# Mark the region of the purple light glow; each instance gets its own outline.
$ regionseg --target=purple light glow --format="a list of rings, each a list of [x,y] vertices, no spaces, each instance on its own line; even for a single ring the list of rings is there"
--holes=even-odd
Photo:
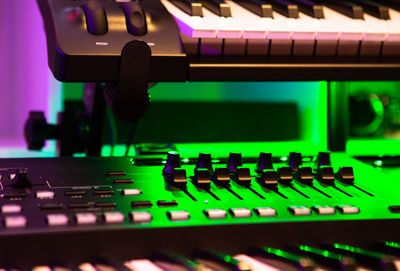
[[[21,147],[25,146],[23,135],[23,126],[30,110],[39,110],[44,111],[47,117],[48,113],[50,92],[50,73],[47,64],[46,42],[43,23],[35,0],[5,0],[0,2],[0,84],[1,88],[0,93],[0,149],[7,147]]]

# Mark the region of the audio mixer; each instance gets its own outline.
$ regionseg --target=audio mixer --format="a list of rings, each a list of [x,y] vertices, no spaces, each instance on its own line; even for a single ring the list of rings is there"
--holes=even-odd
[[[400,217],[399,180],[343,153],[321,152],[314,156],[304,156],[300,153],[292,152],[286,157],[277,157],[269,153],[260,153],[258,157],[245,157],[238,153],[230,153],[221,158],[204,153],[194,156],[181,157],[178,153],[172,152],[164,156],[138,156],[131,158],[102,158],[2,159],[0,171],[1,180],[0,203],[2,224],[0,230],[0,265],[7,269],[26,270],[34,267],[45,270],[75,270],[123,270],[127,268],[133,270],[314,270],[319,263],[330,266],[327,270],[353,270],[358,264],[370,270],[398,270],[398,260],[389,255],[399,255],[399,236]]]

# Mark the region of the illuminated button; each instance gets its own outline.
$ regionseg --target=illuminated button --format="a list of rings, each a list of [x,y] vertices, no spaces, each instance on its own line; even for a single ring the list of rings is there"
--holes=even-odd
[[[130,213],[129,216],[132,223],[149,223],[152,219],[152,215],[148,212],[144,212],[134,211]]]
[[[209,219],[221,219],[226,217],[226,211],[221,209],[206,209],[208,210],[204,210],[204,212]]]
[[[277,214],[276,210],[272,208],[268,207],[257,207],[259,208],[254,208],[254,210],[257,215],[261,217],[267,217],[276,216]]]
[[[27,223],[26,217],[24,216],[9,216],[5,218],[5,227],[8,228],[18,228],[25,227]]]
[[[46,216],[46,220],[49,226],[60,226],[67,225],[68,221],[68,219],[67,215],[63,214],[49,214]]]
[[[249,209],[245,208],[231,208],[230,211],[233,217],[238,218],[243,218],[250,217],[251,215],[251,211]]]
[[[190,216],[190,215],[187,211],[168,211],[167,214],[168,218],[172,221],[181,221],[188,220]]]
[[[360,212],[359,208],[351,205],[341,205],[337,206],[337,209],[343,214],[358,214]]]
[[[124,215],[120,212],[107,212],[103,214],[103,218],[105,223],[108,224],[119,224],[123,223],[125,219]]]
[[[22,207],[20,205],[14,204],[4,204],[1,208],[2,213],[6,213],[4,214],[11,213],[20,213],[22,211]]]
[[[55,194],[53,191],[37,191],[36,193],[36,197],[39,199],[53,199]]]
[[[310,215],[311,213],[311,209],[303,206],[290,206],[288,208],[291,213],[296,216],[303,216]]]
[[[77,213],[75,216],[76,223],[79,225],[86,225],[95,224],[97,219],[95,214],[89,213]]]
[[[396,213],[400,213],[400,206],[398,205],[393,205],[395,206],[390,206],[388,207],[391,212]]]
[[[143,192],[139,189],[123,189],[121,193],[122,193],[122,195],[126,196],[139,195]]]
[[[320,215],[330,215],[335,213],[335,208],[328,206],[314,206],[312,207],[315,212]]]

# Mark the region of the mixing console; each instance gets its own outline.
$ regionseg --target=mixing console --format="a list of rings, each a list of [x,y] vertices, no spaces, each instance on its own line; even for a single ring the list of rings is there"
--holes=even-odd
[[[305,157],[300,153],[291,153],[286,157],[275,157],[268,153],[260,153],[259,157],[244,157],[239,153],[231,153],[225,157],[214,157],[209,154],[201,154],[197,157],[180,157],[178,153],[170,153],[165,157],[99,158],[13,159],[1,159],[0,205],[2,225],[0,229],[0,265],[6,268],[27,269],[38,266],[52,270],[49,266],[80,266],[81,270],[121,270],[116,265],[134,270],[176,270],[250,270],[249,265],[255,270],[313,270],[316,262],[332,265],[331,269],[353,270],[358,263],[371,269],[394,270],[400,263],[387,255],[396,254],[400,256],[398,243],[375,243],[385,241],[400,241],[398,233],[400,222],[399,181],[372,167],[342,153],[323,153]]]

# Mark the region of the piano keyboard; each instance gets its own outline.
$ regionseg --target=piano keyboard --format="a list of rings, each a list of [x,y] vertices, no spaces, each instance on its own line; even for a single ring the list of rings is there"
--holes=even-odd
[[[161,0],[165,7],[175,18],[181,32],[186,52],[193,55],[259,55],[282,56],[334,56],[353,57],[357,56],[366,57],[387,57],[400,55],[400,8],[394,1],[376,1],[364,0],[342,1],[321,1],[325,5],[320,5],[315,1],[308,0],[286,1],[241,0],[237,1],[229,0],[215,1],[229,7],[231,16],[223,16],[207,5],[202,5],[202,16],[192,16],[174,4],[176,1]],[[199,1],[198,5],[202,4],[208,1]]]
[[[199,249],[185,255],[171,251],[156,251],[150,254],[149,258],[117,260],[106,255],[89,257],[83,262],[74,264],[69,261],[58,260],[48,265],[25,266],[26,270],[41,271],[52,271],[59,270],[68,271],[72,270],[89,271],[176,271],[265,271],[308,271],[317,270],[322,271],[339,270],[343,271],[352,270],[364,271],[373,270],[400,270],[400,243],[386,241],[373,243],[363,247],[355,246],[339,243],[326,244],[318,246],[300,245],[287,245],[282,248],[271,247],[267,246],[251,247],[236,254],[228,254],[220,251]],[[22,270],[20,266],[15,264],[0,270]]]

